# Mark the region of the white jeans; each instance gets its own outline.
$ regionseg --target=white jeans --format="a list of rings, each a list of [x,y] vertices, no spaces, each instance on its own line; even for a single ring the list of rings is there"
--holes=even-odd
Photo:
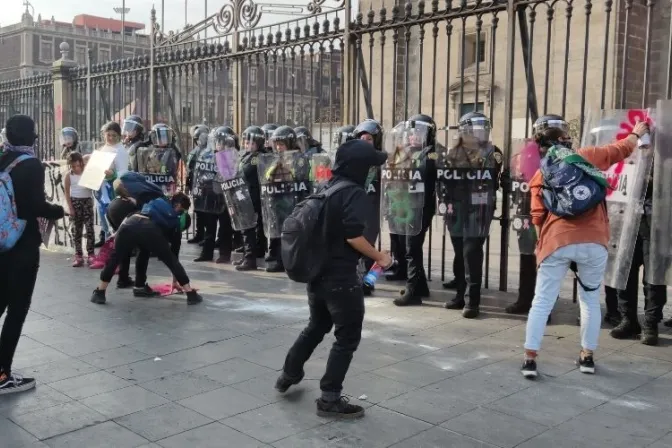
[[[594,351],[597,347],[601,323],[600,298],[600,286],[603,280],[608,254],[607,250],[604,246],[593,243],[581,243],[562,247],[554,252],[543,261],[538,268],[535,295],[528,317],[526,331],[525,349],[537,351],[540,349],[547,321],[559,294],[562,283],[572,261],[576,262],[579,278],[588,289],[597,288],[593,291],[587,292],[579,284],[578,289],[580,301],[581,327],[581,345],[585,349]]]

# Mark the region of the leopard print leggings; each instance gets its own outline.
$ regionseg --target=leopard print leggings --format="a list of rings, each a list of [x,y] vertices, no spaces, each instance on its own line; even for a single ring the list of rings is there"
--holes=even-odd
[[[90,257],[94,255],[94,245],[95,241],[94,230],[94,204],[92,198],[71,198],[72,205],[74,210],[74,215],[71,222],[73,236],[75,247],[76,255],[80,257],[83,256],[82,247],[83,227],[86,227],[86,243],[87,255]]]

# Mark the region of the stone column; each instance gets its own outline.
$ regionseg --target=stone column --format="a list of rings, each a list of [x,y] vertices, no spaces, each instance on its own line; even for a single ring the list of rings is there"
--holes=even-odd
[[[74,109],[75,105],[72,100],[72,84],[70,78],[70,69],[76,67],[77,63],[69,58],[69,44],[63,41],[60,45],[61,58],[56,61],[52,64],[53,95],[54,115],[54,142],[58,142],[61,129],[65,127],[73,124],[76,111]]]

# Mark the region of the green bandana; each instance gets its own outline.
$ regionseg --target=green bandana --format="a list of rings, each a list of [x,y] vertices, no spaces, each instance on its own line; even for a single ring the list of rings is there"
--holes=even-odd
[[[553,159],[558,159],[568,164],[572,164],[586,173],[605,189],[609,187],[605,174],[596,168],[579,154],[572,150],[559,145],[555,145],[548,150],[547,155]]]

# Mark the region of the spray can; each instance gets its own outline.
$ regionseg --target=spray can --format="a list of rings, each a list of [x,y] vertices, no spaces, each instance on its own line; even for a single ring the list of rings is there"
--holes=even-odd
[[[377,280],[382,273],[392,268],[396,265],[396,262],[393,260],[392,264],[386,269],[380,266],[376,261],[364,278],[363,281],[364,284],[370,287],[374,287]]]

